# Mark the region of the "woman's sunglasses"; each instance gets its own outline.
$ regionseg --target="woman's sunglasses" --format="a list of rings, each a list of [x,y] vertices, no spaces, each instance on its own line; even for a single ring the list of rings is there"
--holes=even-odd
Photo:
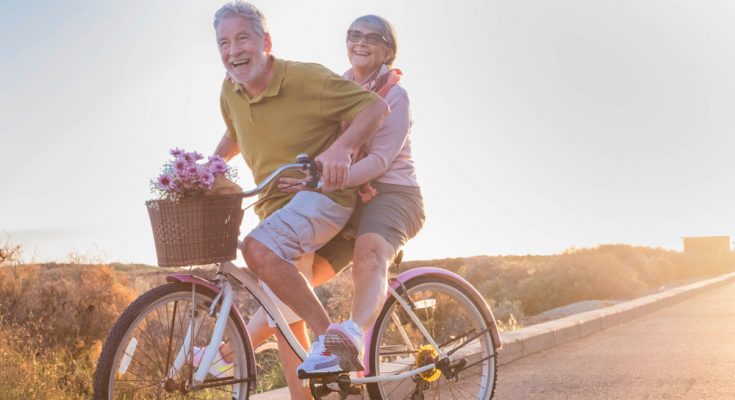
[[[388,41],[382,36],[376,33],[363,34],[362,32],[353,30],[347,30],[347,40],[354,43],[358,43],[361,39],[365,38],[365,42],[370,45],[374,46],[380,43],[388,43]]]

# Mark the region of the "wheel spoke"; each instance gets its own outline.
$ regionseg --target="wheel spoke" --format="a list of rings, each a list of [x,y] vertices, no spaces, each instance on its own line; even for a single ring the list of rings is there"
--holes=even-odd
[[[451,356],[452,365],[463,358],[467,364],[460,368],[449,366],[450,370],[457,374],[458,382],[428,371],[415,377],[398,381],[384,382],[368,385],[371,395],[389,399],[412,398],[415,391],[425,389],[422,394],[425,399],[465,398],[489,400],[494,392],[496,368],[495,348],[483,314],[460,285],[434,277],[413,278],[405,283],[406,295],[416,307],[414,314],[440,349],[440,353],[436,352],[402,307],[393,298],[389,299],[373,329],[372,347],[375,353],[371,360],[371,369],[378,375],[397,375],[425,365],[437,362],[440,354]],[[428,380],[417,384],[413,379]]]
[[[255,381],[248,374],[255,366],[249,365],[251,358],[249,344],[242,326],[229,316],[223,334],[222,342],[228,343],[230,349],[225,356],[234,360],[232,365],[207,375],[204,386],[198,389],[184,393],[182,388],[190,384],[194,370],[192,354],[195,346],[204,349],[210,340],[216,318],[209,317],[205,311],[214,294],[204,288],[198,288],[192,299],[191,285],[172,283],[148,291],[127,308],[106,341],[95,378],[95,393],[109,393],[112,399],[159,399],[172,398],[203,399],[245,399]],[[182,347],[187,333],[191,333],[191,342],[183,364],[171,379],[167,377]],[[218,354],[212,362],[221,363],[223,356]],[[195,315],[190,315],[193,308],[198,311]],[[192,333],[189,326],[195,328]]]

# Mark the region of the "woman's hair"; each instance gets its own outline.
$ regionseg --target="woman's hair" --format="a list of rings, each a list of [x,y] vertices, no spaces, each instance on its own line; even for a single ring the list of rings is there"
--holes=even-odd
[[[219,9],[215,14],[214,21],[214,28],[217,29],[222,19],[229,16],[235,15],[245,17],[253,22],[255,31],[263,37],[268,31],[266,20],[264,15],[258,8],[251,4],[240,0],[236,0],[226,4]]]
[[[350,26],[350,28],[354,27],[356,24],[361,23],[369,26],[380,34],[387,41],[386,45],[392,50],[392,55],[385,63],[390,67],[392,66],[397,54],[397,43],[395,29],[386,19],[376,15],[367,15],[356,18]]]

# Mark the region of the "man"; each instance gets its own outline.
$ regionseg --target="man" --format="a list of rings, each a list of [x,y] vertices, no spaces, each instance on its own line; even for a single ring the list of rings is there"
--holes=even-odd
[[[263,14],[251,4],[238,1],[224,5],[215,15],[214,27],[222,61],[234,83],[227,80],[222,84],[221,107],[227,130],[216,149],[217,154],[228,160],[240,152],[251,169],[256,182],[260,182],[279,166],[293,161],[298,153],[317,155],[316,160],[322,164],[322,183],[328,187],[343,188],[347,180],[352,153],[375,132],[389,112],[386,103],[376,95],[316,64],[307,64],[281,60],[271,55],[272,43]],[[350,218],[356,195],[352,190],[336,190],[325,194],[305,191],[295,194],[282,192],[274,186],[254,209],[263,222],[245,238],[241,249],[248,266],[281,300],[305,320],[315,335],[324,334],[330,322],[329,317],[312,290],[307,280],[295,267],[296,262],[306,254],[315,251],[337,234]],[[320,368],[321,373],[339,371],[339,362],[332,357]],[[323,346],[320,336],[312,345],[310,355],[322,352]],[[349,127],[342,132],[342,123],[349,123]]]

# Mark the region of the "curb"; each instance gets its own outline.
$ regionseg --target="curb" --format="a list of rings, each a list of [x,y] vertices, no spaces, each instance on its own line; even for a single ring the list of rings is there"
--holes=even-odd
[[[498,361],[499,365],[507,364],[532,354],[566,343],[576,340],[602,330],[642,316],[735,281],[735,272],[678,287],[611,306],[581,313],[534,325],[515,331],[501,333],[501,340],[502,346],[498,354]],[[251,396],[252,400],[275,400],[288,399],[290,395],[286,387]]]
[[[507,364],[526,356],[566,343],[576,340],[602,330],[622,323],[669,306],[702,293],[725,285],[735,280],[734,272],[650,295],[596,310],[589,311],[534,325],[515,331],[501,333],[501,347],[498,360],[499,365]]]

